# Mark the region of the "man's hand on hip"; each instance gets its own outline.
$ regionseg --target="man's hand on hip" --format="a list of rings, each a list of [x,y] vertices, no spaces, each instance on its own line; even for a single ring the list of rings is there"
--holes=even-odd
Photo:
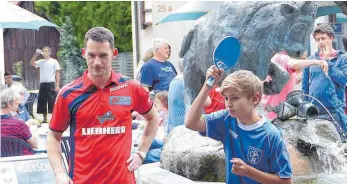
[[[143,162],[143,161],[139,154],[135,153],[134,154],[133,153],[127,161],[127,164],[130,163],[128,166],[128,170],[131,172],[134,172]]]

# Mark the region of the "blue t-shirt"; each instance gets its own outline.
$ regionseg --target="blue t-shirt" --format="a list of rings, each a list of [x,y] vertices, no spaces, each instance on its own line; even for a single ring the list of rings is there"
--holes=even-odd
[[[29,120],[30,118],[30,116],[25,106],[24,106],[20,104],[19,103],[18,109],[18,113],[16,114],[16,118],[24,121],[25,122]]]
[[[264,172],[278,175],[281,178],[292,178],[292,169],[288,152],[279,130],[277,128],[264,118],[255,124],[249,125],[244,125],[228,114],[227,110],[221,110],[211,114],[203,115],[206,122],[206,132],[201,132],[202,135],[206,135],[211,138],[220,141],[224,144],[225,157],[226,161],[226,184],[245,184],[243,183],[252,184],[258,184],[258,182],[249,178],[236,175],[231,172],[232,167],[231,158],[241,158],[246,164]]]
[[[308,94],[316,98],[332,113],[336,112],[336,109],[342,107],[344,110],[346,106],[345,91],[345,86],[347,82],[347,55],[338,50],[337,57],[331,59],[328,63],[328,75],[327,77],[319,66],[312,66],[305,68],[303,72],[302,87],[302,91],[306,94]],[[311,98],[307,98],[310,102],[318,106],[320,114],[327,114],[326,110],[315,100]],[[318,51],[316,53],[307,59],[320,59]]]
[[[156,60],[152,58],[143,65],[140,72],[140,80],[141,84],[142,84],[149,87],[152,92],[152,90],[156,93],[160,91],[168,91],[169,89],[169,85],[171,81],[177,74],[177,73],[174,67],[169,61],[161,62]]]
[[[178,75],[171,81],[170,85],[170,89],[168,92],[168,114],[169,118],[168,125],[168,131],[167,129],[168,135],[171,131],[171,130],[177,126],[185,124],[184,123],[184,119],[186,108],[185,110],[184,98],[185,100],[184,93],[184,84],[183,75]]]

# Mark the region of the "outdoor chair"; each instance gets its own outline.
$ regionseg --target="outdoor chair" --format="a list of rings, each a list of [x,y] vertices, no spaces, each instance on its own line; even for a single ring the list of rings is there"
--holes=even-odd
[[[24,78],[18,75],[12,75],[12,80],[18,82],[22,82],[23,79]]]
[[[47,151],[45,150],[36,150],[31,147],[28,143],[21,139],[10,137],[1,137],[1,157],[21,156],[23,155],[23,148],[25,148],[27,149],[34,154],[39,153],[47,153]]]
[[[33,112],[33,105],[37,98],[37,94],[35,93],[30,93],[30,95],[25,105],[26,108],[29,114],[30,115],[35,119]]]

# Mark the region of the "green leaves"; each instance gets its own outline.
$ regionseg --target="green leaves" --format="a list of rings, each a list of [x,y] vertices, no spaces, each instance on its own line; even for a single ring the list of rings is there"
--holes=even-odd
[[[117,47],[120,52],[132,52],[132,38],[131,15],[131,2],[129,1],[126,2],[122,1],[57,1],[35,1],[35,10],[41,13],[45,13],[55,23],[60,26],[62,25],[59,19],[68,16],[71,18],[71,22],[75,30],[74,34],[77,38],[78,43],[79,47],[83,47],[83,42],[85,33],[92,27],[101,26],[106,27],[112,31],[115,37],[115,47]]]
[[[66,18],[60,18],[61,25],[60,28],[61,29],[60,34],[60,44],[59,42],[60,49],[58,53],[58,60],[61,64],[64,71],[63,73],[62,71],[64,81],[62,81],[63,85],[64,85],[70,82],[83,74],[84,71],[87,67],[86,63],[82,55],[76,36],[74,36],[75,31],[71,20],[69,16],[64,17]]]

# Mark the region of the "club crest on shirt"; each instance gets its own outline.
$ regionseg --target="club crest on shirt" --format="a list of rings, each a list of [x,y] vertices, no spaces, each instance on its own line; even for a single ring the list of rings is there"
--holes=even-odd
[[[132,100],[130,96],[110,96],[109,99],[109,104],[112,105],[122,105],[127,106],[131,105]]]
[[[250,146],[248,152],[247,157],[249,162],[254,165],[258,163],[261,160],[263,151],[260,149]]]
[[[97,116],[97,120],[98,119],[100,123],[103,123],[107,120],[114,120],[115,118],[115,116],[113,116],[111,111],[106,112],[104,115],[100,116]]]

